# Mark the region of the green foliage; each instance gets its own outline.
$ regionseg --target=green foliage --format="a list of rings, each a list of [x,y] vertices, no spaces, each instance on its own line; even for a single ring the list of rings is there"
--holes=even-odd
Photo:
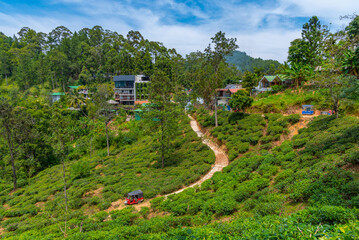
[[[88,163],[84,160],[81,160],[71,165],[71,177],[73,180],[82,178],[86,177],[90,175],[90,167]]]
[[[109,213],[102,211],[97,213],[94,215],[94,218],[99,222],[103,222],[109,215]]]
[[[147,219],[147,218],[149,214],[150,209],[147,207],[142,207],[140,211],[139,212],[142,217],[146,219]]]
[[[260,111],[266,113],[278,113],[289,110],[295,108],[301,111],[301,106],[305,104],[310,104],[314,105],[314,108],[320,110],[326,110],[331,109],[327,102],[327,98],[323,91],[319,91],[305,90],[300,94],[293,92],[290,90],[281,94],[273,95],[269,93],[260,94],[256,97],[256,101],[254,101],[250,109],[253,110]]]
[[[236,65],[236,66],[240,71],[245,72],[245,71],[254,72],[254,68],[264,69],[262,70],[267,73],[271,73],[273,67],[270,65],[274,65],[274,69],[278,69],[281,65],[278,61],[274,60],[264,60],[260,58],[253,58],[249,56],[244,52],[238,51],[234,51],[232,55],[230,56],[226,56],[226,59],[228,63]]]
[[[232,95],[230,100],[229,101],[229,106],[233,109],[239,111],[237,110],[241,110],[245,113],[245,109],[249,108],[251,105],[253,101],[253,98],[249,96],[249,93],[245,91],[241,91],[241,90],[233,94]]]

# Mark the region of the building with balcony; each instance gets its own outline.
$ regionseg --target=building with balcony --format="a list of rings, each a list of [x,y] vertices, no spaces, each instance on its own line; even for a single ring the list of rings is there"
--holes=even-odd
[[[149,77],[142,75],[121,75],[117,76],[114,76],[114,80],[115,86],[114,90],[115,94],[114,99],[121,105],[135,105],[137,101],[143,101],[148,99],[148,88],[150,81]]]

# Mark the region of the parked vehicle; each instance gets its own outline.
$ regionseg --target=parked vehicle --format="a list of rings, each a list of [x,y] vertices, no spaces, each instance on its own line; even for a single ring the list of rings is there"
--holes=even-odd
[[[128,193],[128,197],[126,198],[125,203],[126,205],[130,205],[140,203],[144,200],[143,196],[143,192],[141,190],[138,190]]]
[[[302,105],[302,110],[303,108],[302,113],[304,115],[313,115],[314,113],[314,109],[312,105]]]

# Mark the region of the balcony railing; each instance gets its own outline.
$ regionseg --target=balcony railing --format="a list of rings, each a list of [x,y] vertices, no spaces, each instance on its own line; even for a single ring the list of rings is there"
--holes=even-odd
[[[115,94],[124,95],[134,95],[134,91],[132,91],[126,90],[128,91],[124,90],[115,90]]]
[[[134,96],[115,96],[115,99],[121,101],[134,101],[135,100]]]
[[[133,89],[134,87],[134,85],[124,85],[122,86],[115,86],[116,89],[127,89],[125,88],[129,89]]]

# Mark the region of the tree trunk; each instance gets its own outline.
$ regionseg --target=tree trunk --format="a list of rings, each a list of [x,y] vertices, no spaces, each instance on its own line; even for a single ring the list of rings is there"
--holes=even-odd
[[[339,104],[338,100],[335,100],[333,108],[335,108],[332,110],[334,110],[337,120],[339,116],[339,115],[338,111],[339,113],[338,109],[339,111]]]
[[[214,101],[215,117],[215,127],[218,127],[218,123],[217,108],[217,92],[215,92],[214,97],[215,98]]]
[[[11,147],[10,151],[11,155],[11,163],[13,175],[13,187],[14,189],[12,190],[16,190],[17,186],[17,179],[15,165],[15,159],[13,150]]]
[[[330,92],[333,102],[333,111],[335,112],[336,116],[337,119],[339,116],[338,109],[339,111],[339,98],[334,94],[333,89],[334,88],[330,88]]]
[[[67,191],[66,180],[65,163],[64,156],[62,156],[62,166],[63,174],[64,190],[65,206],[65,212],[66,210],[65,217],[65,225],[64,230],[61,229],[61,226],[60,228],[62,232],[63,230],[64,237],[66,238],[67,236],[67,220],[68,208],[68,204]]]
[[[64,190],[65,204],[66,214],[68,211],[68,202],[67,193],[66,180],[65,165],[65,161],[63,157],[62,162],[63,177],[64,185]]]
[[[162,119],[161,124],[161,143],[162,147],[161,154],[162,168],[164,168],[164,153],[165,149],[164,142],[164,124]]]
[[[14,148],[11,136],[11,132],[9,126],[5,125],[5,128],[7,137],[7,141],[11,157],[11,163],[13,175],[13,185],[14,189],[12,190],[16,190],[17,186],[17,180],[15,164],[15,157]]]
[[[90,150],[89,155],[90,153],[90,158],[92,158],[92,150],[93,148],[92,147],[93,137],[91,137],[90,142]]]
[[[110,148],[109,143],[108,128],[107,124],[108,125],[105,121],[106,129],[106,133],[107,147],[107,156],[111,155],[110,154],[110,153],[109,146]]]

